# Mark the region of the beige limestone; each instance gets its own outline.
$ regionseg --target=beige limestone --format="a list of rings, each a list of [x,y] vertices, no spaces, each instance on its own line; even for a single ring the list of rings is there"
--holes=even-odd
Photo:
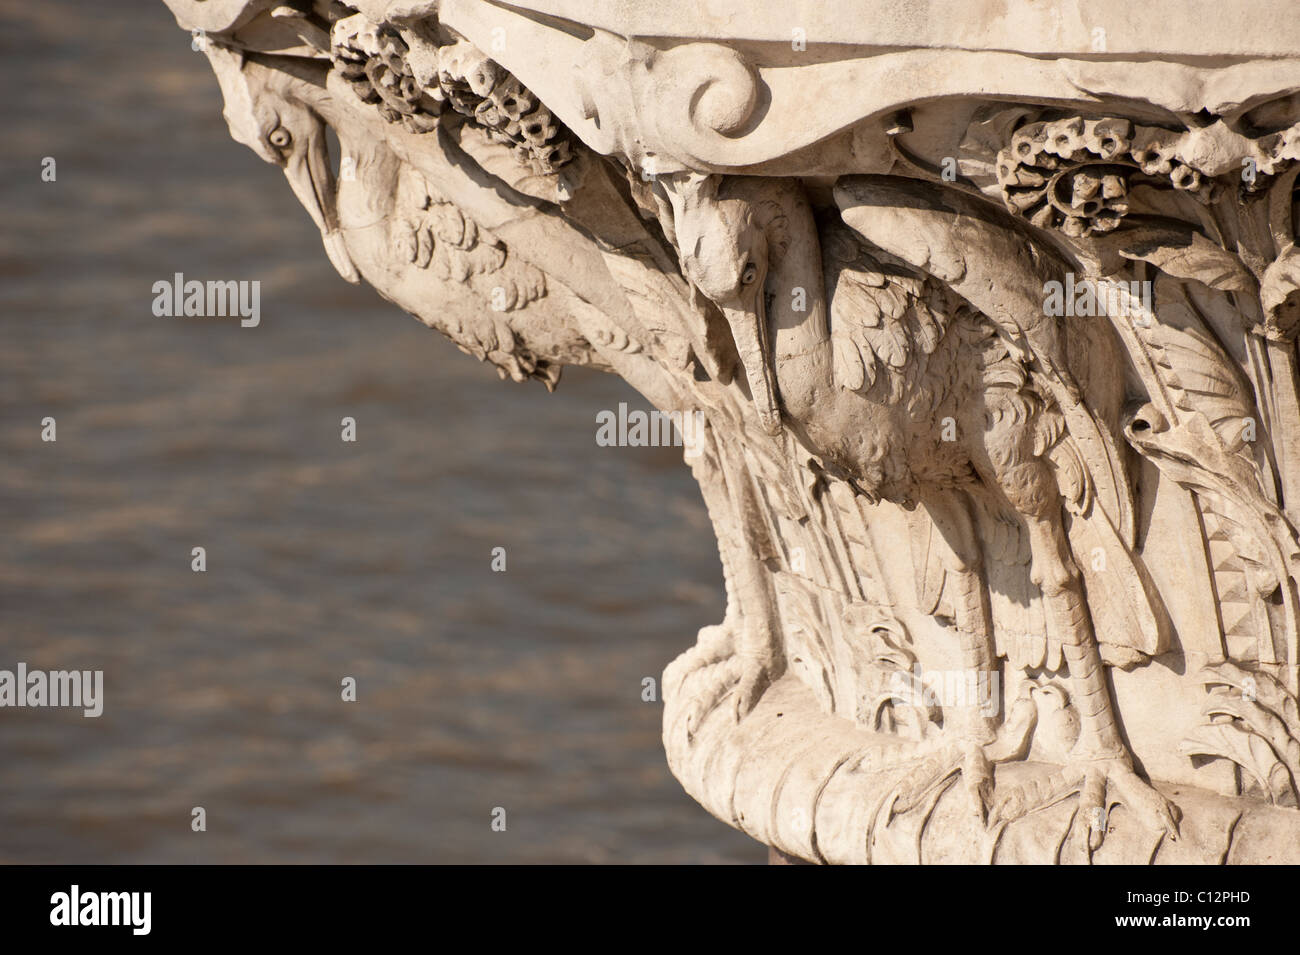
[[[182,27],[199,33],[223,92],[232,136],[283,169],[342,277],[378,291],[511,379],[555,386],[566,363],[619,373],[662,410],[704,415],[704,453],[688,457],[715,526],[727,584],[728,612],[665,672],[664,743],[673,773],[709,812],[787,855],[816,862],[1300,862],[1300,622],[1300,384],[1296,183],[1300,157],[1300,24],[1278,0],[1163,2],[784,3],[525,0],[507,6],[475,0],[167,0]],[[342,155],[329,156],[325,131],[337,133]]]

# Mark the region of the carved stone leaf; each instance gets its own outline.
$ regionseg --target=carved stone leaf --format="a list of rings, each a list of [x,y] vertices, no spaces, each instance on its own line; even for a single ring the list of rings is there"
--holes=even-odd
[[[1289,772],[1264,739],[1231,723],[1219,723],[1198,727],[1180,744],[1179,751],[1184,755],[1224,758],[1232,761],[1257,781],[1273,803],[1296,799],[1296,793]]]
[[[1168,280],[1156,282],[1156,299],[1159,304],[1160,321],[1146,324],[1132,323],[1131,332],[1150,363],[1146,367],[1155,380],[1151,382],[1169,401],[1175,416],[1198,414],[1207,420],[1228,452],[1241,452],[1247,464],[1252,461],[1248,451],[1242,451],[1242,430],[1244,423],[1253,413],[1248,391],[1239,370],[1205,326],[1182,284]],[[1135,311],[1137,303],[1129,303]]]
[[[456,133],[458,145],[485,171],[522,194],[548,202],[559,203],[566,197],[568,186],[563,174],[552,173],[540,174],[519,162],[514,149],[499,141],[491,139],[480,129],[468,123],[462,123]]]
[[[1243,292],[1253,291],[1256,284],[1253,276],[1239,258],[1194,230],[1175,227],[1143,227],[1132,238],[1124,240],[1118,247],[1119,254],[1125,258],[1149,262],[1167,274],[1178,278],[1196,280],[1214,289]]]
[[[1000,105],[980,108],[974,115],[959,148],[958,167],[963,176],[973,181],[985,195],[1001,201],[1001,190],[996,170],[998,153],[1010,140],[1016,128],[1038,111],[1028,107],[1004,108]]]
[[[1286,248],[1266,270],[1261,285],[1260,300],[1266,316],[1266,329],[1271,336],[1286,337],[1293,336],[1300,325],[1300,302],[1292,298],[1300,289],[1300,251],[1293,245]]]
[[[1300,742],[1295,737],[1295,727],[1289,725],[1276,713],[1252,699],[1227,692],[1213,694],[1201,711],[1204,716],[1212,718],[1227,717],[1238,721],[1241,727],[1248,729],[1268,742],[1276,755],[1286,766],[1293,779],[1300,773]]]
[[[1295,740],[1300,740],[1300,702],[1276,677],[1263,670],[1246,670],[1229,661],[1225,661],[1213,666],[1204,668],[1199,677],[1206,687],[1222,686],[1234,688],[1243,697],[1249,696],[1280,721],[1284,732]]]
[[[1251,412],[1237,375],[1221,354],[1217,353],[1203,337],[1184,331],[1161,326],[1151,330],[1149,337],[1161,345],[1161,370],[1168,386],[1176,391],[1175,403],[1179,409],[1191,413],[1200,413],[1208,420],[1229,451],[1239,451],[1242,447],[1242,429]]]

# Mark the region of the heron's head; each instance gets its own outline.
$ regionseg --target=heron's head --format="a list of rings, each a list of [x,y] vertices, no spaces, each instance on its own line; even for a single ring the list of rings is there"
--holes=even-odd
[[[319,110],[329,95],[324,88],[329,65],[295,61],[290,68],[280,62],[273,66],[260,62],[259,57],[209,44],[207,52],[222,89],[225,105],[224,114],[233,138],[282,169],[293,191],[318,226],[330,261],[345,279],[356,284],[360,278],[340,231],[337,209],[337,185],[330,160],[326,123]]]
[[[781,428],[771,361],[767,289],[769,277],[782,260],[787,243],[786,217],[781,203],[770,195],[772,185],[761,180],[737,178],[725,180],[715,192],[705,189],[677,204],[674,226],[686,279],[718,308],[728,323],[763,429],[775,435]]]
[[[712,208],[691,211],[677,227],[677,236],[683,250],[683,262],[687,277],[700,292],[724,310],[743,309],[755,314],[762,306],[761,295],[770,266],[767,234],[749,203],[739,199],[725,199]]]

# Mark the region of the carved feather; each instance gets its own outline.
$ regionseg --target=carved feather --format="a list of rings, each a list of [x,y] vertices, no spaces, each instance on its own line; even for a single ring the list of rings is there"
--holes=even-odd
[[[844,222],[869,242],[939,280],[987,316],[1012,348],[1030,354],[1041,370],[1039,379],[1061,408],[1071,438],[1079,444],[1090,476],[1090,490],[1125,542],[1132,546],[1135,530],[1131,490],[1116,439],[1083,402],[1078,385],[1068,365],[1065,327],[1059,319],[1045,314],[1043,305],[1046,282],[1063,280],[1069,268],[1054,252],[1035,240],[1021,223],[981,200],[931,185],[875,175],[842,178],[833,191]]]
[[[832,225],[825,231],[823,252],[830,303],[833,373],[837,386],[891,403],[901,400],[908,380],[916,380],[924,370],[923,358],[933,353],[942,339],[954,309],[941,286],[924,276],[895,264],[882,263],[866,252],[853,234],[842,226]]]

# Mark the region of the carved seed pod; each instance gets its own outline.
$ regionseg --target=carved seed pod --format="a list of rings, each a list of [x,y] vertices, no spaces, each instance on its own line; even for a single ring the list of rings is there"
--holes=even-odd
[[[1111,160],[1121,156],[1127,152],[1131,144],[1133,132],[1133,124],[1127,119],[1104,119],[1085,122],[1084,142],[1087,149],[1104,159]]]
[[[1094,233],[1114,231],[1129,208],[1126,177],[1132,171],[1129,167],[1113,164],[1089,164],[1065,170],[1054,176],[1047,191],[1048,202],[1062,215],[1060,229],[1072,237],[1084,237]]]
[[[509,77],[508,81],[500,85],[494,94],[493,100],[501,114],[511,120],[516,122],[526,114],[534,109],[538,104],[536,98],[513,77]]]
[[[1047,152],[1068,159],[1074,158],[1084,150],[1084,122],[1081,118],[1076,117],[1048,125],[1042,148]]]
[[[1045,144],[1047,133],[1047,124],[1040,122],[1025,125],[1013,134],[1010,150],[1014,162],[1026,165],[1035,165],[1038,158],[1045,150]]]
[[[471,91],[480,96],[489,97],[504,73],[496,64],[485,56],[476,57],[471,68],[464,75]]]
[[[469,117],[493,139],[514,147],[517,160],[542,175],[552,174],[572,158],[571,135],[539,100],[512,75],[466,41],[460,40],[439,50],[438,82],[447,101],[455,111]]]
[[[1073,116],[1067,119],[1029,123],[1014,132],[1007,147],[998,153],[995,170],[1007,208],[1043,228],[1055,228],[1074,238],[1115,230],[1129,211],[1129,180],[1138,170],[1208,204],[1221,193],[1221,185],[1192,165],[1179,160],[1180,146],[1186,134],[1158,127],[1135,127],[1131,121],[1119,117],[1088,120]]]
[[[1170,178],[1173,185],[1176,189],[1187,191],[1194,191],[1200,188],[1202,181],[1201,173],[1187,165],[1177,165],[1171,171]]]
[[[1137,162],[1144,173],[1154,176],[1165,176],[1172,170],[1173,164],[1172,155],[1153,146],[1133,150],[1133,157]]]

